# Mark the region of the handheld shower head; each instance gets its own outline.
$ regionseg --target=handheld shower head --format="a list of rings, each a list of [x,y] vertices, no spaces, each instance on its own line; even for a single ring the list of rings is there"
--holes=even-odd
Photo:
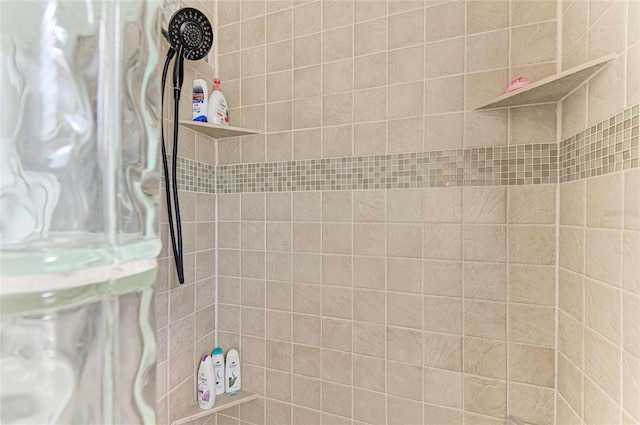
[[[164,103],[164,91],[169,65],[175,55],[177,60],[174,64],[173,79],[174,99],[173,160],[171,166],[171,175],[169,169],[164,136],[164,125],[162,125],[162,154],[168,217],[172,248],[179,282],[184,283],[182,232],[178,195],[177,176],[178,141],[179,101],[184,78],[184,59],[197,60],[204,58],[210,51],[213,41],[213,32],[209,21],[203,13],[193,8],[185,8],[177,10],[172,16],[167,30],[162,30],[163,35],[171,45],[164,65],[162,77],[162,98]],[[171,185],[170,175],[174,178]],[[175,227],[173,218],[175,212]],[[173,206],[171,199],[173,194]]]
[[[196,9],[187,7],[180,9],[173,14],[168,25],[167,37],[172,47],[178,52],[182,47],[184,59],[197,60],[204,58],[209,52],[212,46],[213,40],[213,31],[210,22],[203,13]]]

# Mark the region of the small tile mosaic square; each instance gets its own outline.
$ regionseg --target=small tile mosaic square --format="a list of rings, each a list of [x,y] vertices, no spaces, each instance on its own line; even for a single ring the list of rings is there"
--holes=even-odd
[[[639,139],[640,105],[635,105],[609,119],[605,120],[562,141],[560,145],[560,182],[567,182],[639,167]]]
[[[336,190],[386,189],[433,187],[521,185],[566,182],[639,167],[639,135],[640,105],[636,105],[606,120],[562,141],[559,148],[555,143],[477,148],[411,153],[332,158],[216,166],[178,157],[177,168],[179,190],[207,193],[227,193]]]

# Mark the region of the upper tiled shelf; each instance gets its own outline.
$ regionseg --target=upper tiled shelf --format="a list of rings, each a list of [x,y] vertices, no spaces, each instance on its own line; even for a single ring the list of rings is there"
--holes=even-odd
[[[561,100],[604,68],[606,65],[617,57],[614,53],[589,62],[535,82],[525,87],[497,97],[483,103],[474,108],[474,110],[492,109],[516,106],[523,106],[548,103],[554,103]]]
[[[184,120],[180,120],[179,124],[192,130],[213,138],[217,139],[255,134],[259,134],[260,132],[256,130],[231,126],[207,123],[203,122]]]

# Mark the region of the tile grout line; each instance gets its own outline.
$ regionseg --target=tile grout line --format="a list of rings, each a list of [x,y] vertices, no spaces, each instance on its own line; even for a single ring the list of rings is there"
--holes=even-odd
[[[506,262],[505,266],[507,274],[506,280],[507,286],[505,310],[505,333],[506,345],[505,386],[505,414],[507,422],[510,415],[510,398],[509,383],[512,382],[510,372],[509,361],[511,354],[511,336],[509,330],[509,319],[511,311],[510,307],[508,285],[509,281],[510,265],[509,235],[510,237],[509,215],[511,200],[511,192],[508,185],[505,189],[505,246],[506,254],[505,256]],[[508,64],[509,82],[512,78],[512,65],[513,30],[511,27],[513,16],[512,0],[508,0],[509,6],[508,23],[509,27],[508,36]],[[512,145],[513,108],[507,108],[507,141],[508,145]]]
[[[420,191],[421,198],[420,201],[421,212],[420,219],[420,228],[421,232],[420,245],[421,259],[420,257],[421,278],[420,282],[421,296],[421,330],[420,334],[421,342],[421,357],[420,361],[421,377],[421,415],[423,424],[427,423],[425,408],[425,387],[426,383],[424,362],[426,354],[425,337],[425,327],[426,323],[425,314],[425,263],[424,259],[425,255],[424,243],[425,233],[425,221],[426,210],[425,206],[426,198],[426,193],[424,187]],[[423,18],[423,38],[422,53],[423,57],[422,64],[422,76],[423,94],[422,98],[423,116],[422,120],[423,138],[422,142],[423,150],[427,149],[426,123],[427,101],[426,79],[427,73],[427,63],[428,61],[426,51],[427,25],[426,2],[422,10]],[[463,94],[464,92],[464,77],[463,79]]]
[[[460,403],[461,419],[462,425],[466,425],[467,420],[465,413],[465,390],[464,382],[465,370],[466,328],[464,318],[464,313],[467,307],[467,303],[465,295],[465,272],[464,263],[465,259],[464,244],[465,216],[465,204],[464,187],[460,191],[461,200],[460,229],[460,255],[461,297],[462,310],[463,316],[461,322],[461,341],[460,388],[461,398]],[[465,94],[468,87],[467,66],[467,36],[468,14],[468,7],[465,3],[464,13],[463,54],[463,80],[464,90]],[[468,115],[466,110],[468,109],[466,95],[463,102],[464,106],[462,132],[462,144],[463,150],[467,143],[466,138],[467,132],[466,128]]]
[[[389,380],[388,372],[389,366],[387,330],[389,325],[388,318],[388,304],[389,300],[388,287],[388,235],[388,197],[389,189],[384,189],[384,214],[385,220],[384,224],[385,238],[384,286],[385,313],[384,328],[384,380],[385,424],[389,424],[388,402],[389,398],[388,392]],[[385,98],[385,117],[388,121],[389,115],[389,87],[388,89],[389,80],[388,50],[385,56],[385,82],[387,85],[384,90]],[[386,25],[385,34],[386,48],[389,49],[389,12],[390,6],[387,0],[384,20]],[[385,132],[385,153],[389,155],[389,125],[387,121],[384,128]],[[355,57],[354,59],[354,69],[353,74],[354,88],[355,90]]]
[[[555,340],[554,351],[554,378],[553,417],[554,423],[558,423],[558,370],[559,342],[559,275],[560,253],[560,214],[561,196],[560,183],[561,179],[560,160],[562,137],[562,120],[563,102],[558,102],[556,108],[555,114],[556,118],[555,140],[558,147],[556,164],[557,176],[557,181],[555,193],[555,256],[554,279],[554,292],[555,308],[554,317],[555,323],[554,336]],[[563,25],[564,21],[563,2],[557,1],[556,7],[556,73],[560,73],[563,68]]]

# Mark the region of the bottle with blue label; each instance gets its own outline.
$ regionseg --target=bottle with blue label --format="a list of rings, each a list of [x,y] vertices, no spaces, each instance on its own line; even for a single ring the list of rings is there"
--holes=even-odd
[[[238,351],[234,349],[230,349],[227,355],[226,359],[225,382],[225,392],[232,396],[236,395],[239,390],[240,392],[241,384],[241,378],[240,361]]]
[[[196,79],[193,83],[193,121],[207,122],[208,96],[208,89],[206,81],[201,79]]]
[[[216,395],[225,394],[225,364],[223,350],[221,347],[217,347],[217,348],[213,350],[212,355],[215,379],[215,391]]]

